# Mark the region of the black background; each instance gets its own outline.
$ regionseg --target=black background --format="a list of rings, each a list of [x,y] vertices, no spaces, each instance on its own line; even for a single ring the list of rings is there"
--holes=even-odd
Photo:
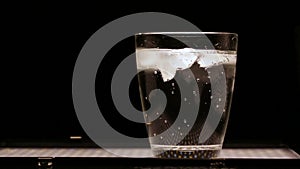
[[[256,4],[225,4],[215,5],[218,3],[196,5],[184,3],[169,5],[160,5],[148,2],[144,4],[124,4],[116,3],[112,5],[85,3],[54,3],[18,4],[10,5],[5,15],[2,26],[2,59],[1,63],[2,75],[2,97],[0,125],[0,142],[1,146],[18,145],[47,145],[58,146],[57,142],[68,141],[70,135],[82,135],[86,143],[90,141],[81,128],[74,111],[72,99],[72,79],[73,69],[78,55],[81,49],[90,36],[100,28],[111,21],[120,17],[138,12],[162,12],[172,14],[183,18],[198,26],[203,31],[210,31],[235,32],[239,34],[239,44],[236,81],[231,113],[225,145],[236,143],[285,144],[299,151],[299,136],[300,90],[300,50],[299,11],[294,4],[270,4],[266,5]],[[126,47],[121,45],[110,55],[106,55],[107,64],[102,64],[101,71],[108,72],[113,72],[112,66],[114,59],[108,59],[113,56],[118,60],[134,49],[129,40]],[[111,97],[98,91],[98,98],[103,99],[107,111],[111,105],[105,98]],[[127,125],[122,132],[132,133],[133,126]],[[134,133],[144,133],[143,128],[134,129]],[[108,87],[106,78],[97,81],[103,80]],[[118,120],[117,116],[112,118]],[[123,6],[122,10],[117,9]]]

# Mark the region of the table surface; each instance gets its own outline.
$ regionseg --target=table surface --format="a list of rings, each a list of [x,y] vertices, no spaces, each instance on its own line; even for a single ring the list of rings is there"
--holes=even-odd
[[[0,148],[0,169],[4,168],[7,169],[30,169],[34,168],[43,169],[120,169],[258,169],[277,169],[281,168],[288,169],[300,169],[300,156],[291,149],[287,148],[225,148],[221,151],[220,156],[214,159],[203,160],[193,159],[161,159],[152,157],[149,149],[136,148],[124,149],[110,149],[109,151],[114,152],[114,154],[103,149],[99,148]],[[115,155],[115,154],[121,154],[126,155],[123,157]]]
[[[0,151],[0,157],[51,157],[55,158],[62,157],[103,157],[105,158],[110,157],[114,158],[115,157],[131,157],[135,158],[152,157],[151,150],[142,148],[115,149],[111,149],[91,148],[2,148]],[[244,159],[300,159],[300,155],[295,152],[291,149],[287,148],[224,148],[221,152],[218,158],[223,159],[231,159],[233,158]]]

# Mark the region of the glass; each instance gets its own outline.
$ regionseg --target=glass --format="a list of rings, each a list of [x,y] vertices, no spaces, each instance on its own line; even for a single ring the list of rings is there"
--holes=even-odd
[[[147,130],[152,151],[155,157],[166,158],[185,158],[208,159],[217,157],[222,147],[228,121],[234,85],[237,51],[237,45],[238,35],[234,33],[218,32],[153,32],[151,33],[140,33],[135,35],[136,51],[136,58],[138,74],[140,96]]]

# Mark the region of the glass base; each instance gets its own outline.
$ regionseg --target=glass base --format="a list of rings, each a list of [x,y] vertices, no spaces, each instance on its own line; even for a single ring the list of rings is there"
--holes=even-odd
[[[177,158],[202,159],[211,159],[216,157],[219,155],[221,148],[222,150],[222,146],[221,144],[209,145],[175,145],[177,146],[169,145],[160,145],[154,144],[156,145],[151,145],[154,156],[160,158],[172,158],[179,159]]]

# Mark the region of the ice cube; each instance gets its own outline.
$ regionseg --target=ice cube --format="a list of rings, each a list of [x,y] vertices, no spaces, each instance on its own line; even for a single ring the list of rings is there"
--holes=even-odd
[[[225,54],[221,54],[219,53],[215,50],[206,50],[208,51],[203,51],[199,52],[199,53],[198,57],[197,62],[200,66],[200,67],[207,68],[216,65],[223,64],[227,63],[227,64],[231,63],[231,64],[236,62],[236,57],[235,55]]]
[[[161,72],[163,80],[166,81],[170,80],[174,78],[177,70],[182,70],[190,68],[196,61],[201,67],[206,68],[216,65],[227,63],[236,63],[236,54],[232,55],[233,54],[221,54],[217,52],[219,51],[213,50],[198,50],[190,48],[178,49],[162,49],[150,48],[148,49],[137,49],[136,53],[137,59],[137,67],[139,70],[152,69],[158,70]]]
[[[186,48],[182,49],[140,49],[136,51],[137,57],[137,65],[138,69],[142,70],[145,69],[157,69],[161,72],[163,80],[166,81],[173,79],[176,73],[176,70],[179,70],[186,69],[192,66],[193,63],[197,60],[197,56],[194,49]]]

